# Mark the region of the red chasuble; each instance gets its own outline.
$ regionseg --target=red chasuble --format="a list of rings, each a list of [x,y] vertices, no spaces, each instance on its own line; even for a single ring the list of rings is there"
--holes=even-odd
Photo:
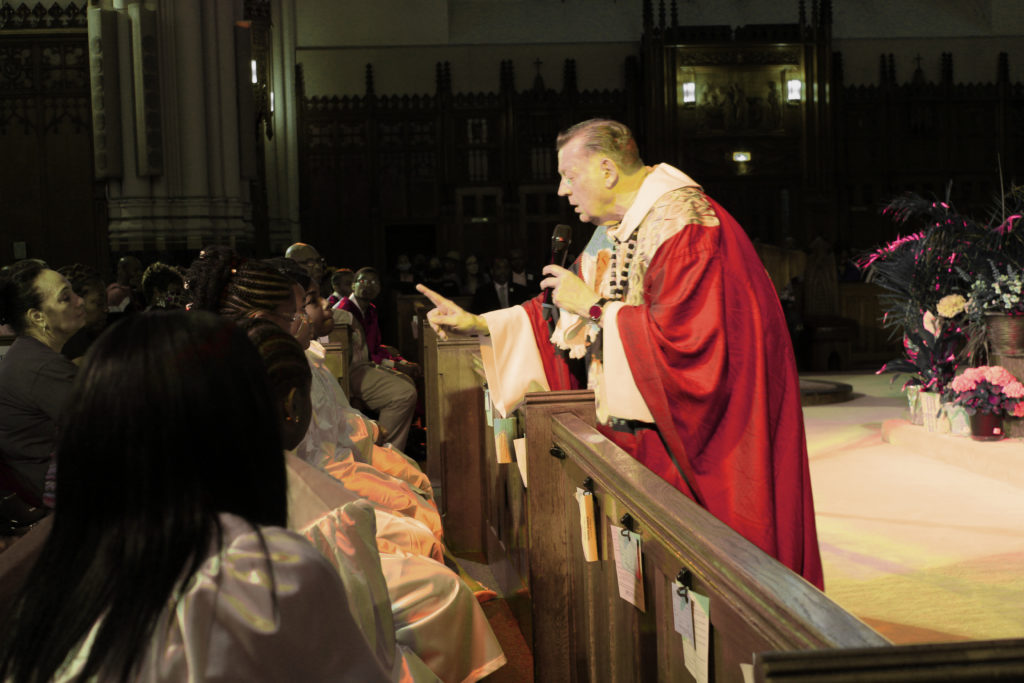
[[[798,377],[789,335],[777,294],[748,237],[738,223],[718,205],[697,191],[697,208],[712,209],[719,219],[717,226],[696,219],[658,246],[643,278],[643,305],[623,306],[616,319],[632,376],[660,431],[694,490],[679,474],[656,431],[648,429],[629,434],[601,427],[601,432],[681,492],[696,500],[722,521],[821,589],[823,577],[817,540]],[[524,305],[532,325],[551,390],[577,388],[561,356],[555,355],[537,298]]]

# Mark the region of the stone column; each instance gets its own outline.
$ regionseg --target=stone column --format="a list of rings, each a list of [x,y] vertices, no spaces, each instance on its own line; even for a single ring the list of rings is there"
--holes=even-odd
[[[251,48],[247,29],[235,26],[243,17],[242,0],[92,0],[89,10],[90,47],[94,118],[102,115],[94,130],[97,177],[106,178],[110,251],[197,249],[212,242],[243,247],[252,241],[250,182],[255,170],[252,158],[254,128],[248,62]],[[117,112],[97,110],[105,106],[117,107]],[[107,56],[97,63],[96,54]]]
[[[300,103],[296,98],[296,13],[295,0],[273,0],[272,5],[272,24],[270,34],[272,81],[274,97],[274,110],[272,114],[274,137],[265,143],[267,203],[271,255],[281,255],[288,245],[300,240],[299,203],[298,133],[297,126]]]

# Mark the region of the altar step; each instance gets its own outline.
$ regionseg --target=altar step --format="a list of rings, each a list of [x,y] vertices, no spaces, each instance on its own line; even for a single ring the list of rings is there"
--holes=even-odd
[[[882,439],[886,442],[907,449],[920,455],[942,461],[977,474],[1003,481],[1024,489],[1024,439],[1008,438],[998,441],[976,441],[968,437],[929,432],[923,426],[911,424],[907,419],[888,419],[882,423]]]

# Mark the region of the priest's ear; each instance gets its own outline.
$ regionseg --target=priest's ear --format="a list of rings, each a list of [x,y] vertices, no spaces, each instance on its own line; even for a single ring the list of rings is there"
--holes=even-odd
[[[605,157],[600,161],[600,166],[604,179],[604,186],[609,189],[613,187],[617,184],[619,177],[619,170],[617,165],[612,159]]]

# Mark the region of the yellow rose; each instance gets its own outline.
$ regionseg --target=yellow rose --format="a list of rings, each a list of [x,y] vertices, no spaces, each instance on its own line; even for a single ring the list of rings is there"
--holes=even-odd
[[[965,310],[966,300],[964,297],[958,294],[944,296],[937,304],[937,311],[939,315],[944,318],[952,318],[960,314]]]

